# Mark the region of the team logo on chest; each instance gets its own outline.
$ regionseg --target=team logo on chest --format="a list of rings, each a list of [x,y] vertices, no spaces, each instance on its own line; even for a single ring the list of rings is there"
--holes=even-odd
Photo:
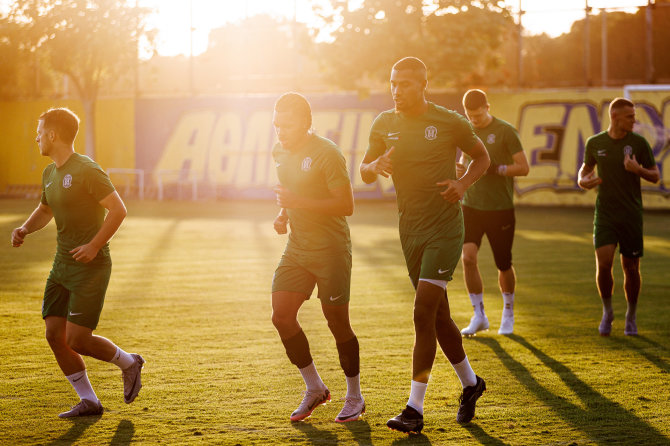
[[[425,138],[428,140],[435,140],[437,137],[437,128],[434,126],[429,126],[425,128]]]
[[[312,161],[311,157],[305,157],[302,161],[301,166],[301,170],[305,172],[309,171],[311,169]]]
[[[62,184],[65,189],[70,188],[72,184],[72,177],[70,174],[66,174],[63,179],[63,180]]]
[[[496,135],[492,133],[487,136],[487,140],[486,140],[488,144],[494,144],[496,140]]]
[[[625,147],[624,145],[624,154],[631,157],[633,149],[632,148],[630,145],[626,145]]]

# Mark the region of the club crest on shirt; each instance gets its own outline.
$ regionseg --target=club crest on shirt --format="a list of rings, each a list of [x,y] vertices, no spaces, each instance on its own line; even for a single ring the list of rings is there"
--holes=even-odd
[[[311,168],[312,161],[311,157],[307,157],[303,159],[301,165],[301,169],[306,172],[310,170]]]
[[[496,135],[492,133],[487,136],[487,144],[494,144],[496,140]]]
[[[437,128],[434,126],[429,126],[425,128],[425,138],[428,140],[435,140],[437,137]]]
[[[66,174],[63,178],[63,180],[62,184],[65,189],[70,188],[72,184],[72,177],[70,174]]]
[[[626,145],[625,147],[624,145],[624,154],[630,156],[632,155],[632,151],[633,151],[631,146],[630,145]]]

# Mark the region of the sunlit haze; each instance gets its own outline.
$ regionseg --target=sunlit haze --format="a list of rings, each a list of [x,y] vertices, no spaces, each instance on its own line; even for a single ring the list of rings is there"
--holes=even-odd
[[[156,49],[158,54],[167,56],[178,55],[200,54],[207,49],[209,33],[212,29],[243,20],[244,18],[259,14],[265,14],[278,18],[291,19],[317,27],[316,17],[312,9],[316,4],[328,8],[329,0],[138,0],[138,5],[153,8],[154,13],[149,20],[149,25],[157,30]],[[506,0],[516,17],[520,6],[524,12],[522,23],[527,34],[546,33],[553,37],[569,31],[573,22],[584,17],[585,0],[563,0],[559,2],[552,2],[545,0]],[[588,0],[593,14],[599,14],[601,8],[616,8],[630,12],[634,12],[636,6],[645,6],[648,0]],[[11,0],[0,0],[0,10],[6,11]],[[361,0],[348,0],[349,7],[354,8],[361,4]],[[145,59],[151,55],[144,54]]]
[[[279,18],[295,19],[300,22],[312,25],[316,23],[312,5],[328,5],[327,0],[314,1],[304,0],[140,0],[140,5],[153,8],[157,11],[149,23],[158,29],[157,50],[160,55],[191,54],[191,37],[189,33],[192,16],[193,36],[193,55],[200,54],[206,50],[209,30],[258,14],[266,14]],[[569,31],[573,22],[584,17],[585,0],[563,0],[559,3],[542,0],[507,0],[506,2],[516,14],[520,4],[525,13],[522,19],[523,26],[528,34],[539,34],[544,32],[554,37]],[[624,8],[628,11],[634,11],[633,7],[647,5],[647,0],[589,0],[589,6],[593,9],[592,13],[599,13],[599,8]],[[350,8],[360,4],[360,0],[350,0]]]

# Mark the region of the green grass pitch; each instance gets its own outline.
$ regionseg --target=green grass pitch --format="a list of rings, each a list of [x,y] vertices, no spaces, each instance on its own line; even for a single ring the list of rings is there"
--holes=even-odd
[[[40,312],[42,292],[55,248],[55,225],[29,236],[21,249],[10,248],[10,234],[38,203],[25,200],[0,200],[0,232],[6,240],[0,248],[0,444],[151,444],[296,445],[595,444],[670,444],[670,238],[668,213],[645,214],[645,256],[642,261],[643,285],[638,314],[639,337],[623,336],[624,303],[620,265],[615,263],[615,319],[612,337],[600,338],[597,333],[601,309],[594,282],[594,257],[591,239],[592,209],[518,209],[514,261],[518,277],[515,334],[508,337],[496,335],[502,308],[491,253],[485,241],[479,257],[491,330],[463,342],[475,371],[487,380],[488,389],[478,403],[476,418],[466,426],[457,425],[455,418],[460,387],[454,372],[439,349],[426,397],[424,434],[410,437],[387,429],[384,422],[404,408],[409,393],[413,295],[399,245],[395,204],[360,202],[350,220],[353,245],[351,320],[361,344],[361,380],[368,411],[361,421],[342,425],[334,422],[346,389],[333,340],[314,297],[304,305],[300,315],[317,367],[334,398],[327,406],[319,407],[307,421],[291,424],[288,416],[301,400],[302,380],[287,358],[270,320],[270,282],[287,237],[275,235],[271,224],[278,208],[267,202],[128,202],[129,216],[112,242],[113,273],[97,334],[108,337],[127,351],[141,353],[147,361],[143,375],[144,387],[134,404],[124,405],[120,373],[114,365],[86,359],[91,381],[106,410],[102,417],[62,421],[56,415],[76,402],[76,395],[59,370],[45,340]],[[460,266],[448,290],[454,320],[462,329],[472,315]]]

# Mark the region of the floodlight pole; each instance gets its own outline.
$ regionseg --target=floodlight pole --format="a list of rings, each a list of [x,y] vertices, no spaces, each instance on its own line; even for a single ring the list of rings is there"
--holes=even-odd
[[[585,0],[585,11],[584,34],[584,59],[583,63],[584,67],[584,78],[586,86],[590,86],[591,82],[590,77],[590,16],[591,9],[588,0]]]
[[[518,76],[517,81],[519,89],[524,86],[524,76],[523,69],[524,71],[523,60],[523,32],[522,17],[524,13],[522,6],[522,0],[519,0],[518,23]]]
[[[645,10],[646,26],[646,68],[645,72],[646,76],[646,82],[651,83],[655,82],[655,77],[654,62],[653,58],[654,54],[653,47],[653,10],[655,6],[655,2],[653,0],[649,0]]]
[[[607,11],[604,7],[601,11],[601,66],[602,86],[606,88],[608,81],[608,44],[607,15]]]
[[[193,0],[189,0],[189,11],[190,21],[189,25],[190,39],[190,44],[189,67],[189,87],[190,95],[193,96],[195,95],[194,84],[194,71],[193,48],[193,34],[194,30],[193,23]]]

